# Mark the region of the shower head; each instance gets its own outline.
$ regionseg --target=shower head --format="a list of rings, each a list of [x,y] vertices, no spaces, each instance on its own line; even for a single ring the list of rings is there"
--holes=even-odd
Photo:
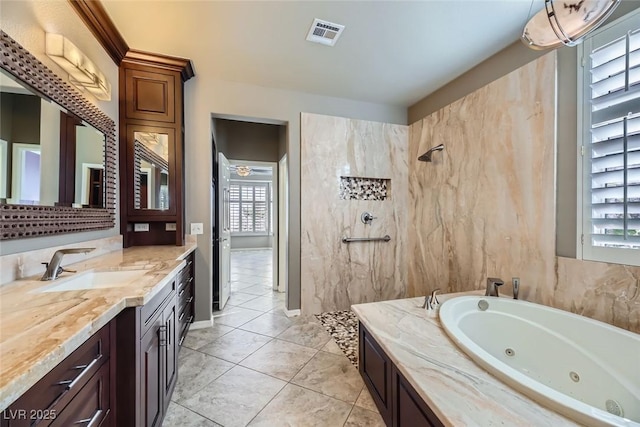
[[[431,162],[432,161],[431,156],[434,151],[441,151],[444,149],[444,145],[440,143],[440,145],[433,147],[430,149],[425,153],[419,157],[418,158],[419,161]]]

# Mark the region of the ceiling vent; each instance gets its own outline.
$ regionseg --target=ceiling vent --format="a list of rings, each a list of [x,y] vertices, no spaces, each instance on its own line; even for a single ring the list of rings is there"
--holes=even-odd
[[[334,46],[340,36],[345,28],[343,25],[337,24],[315,18],[306,39],[308,41],[318,43],[330,46]]]

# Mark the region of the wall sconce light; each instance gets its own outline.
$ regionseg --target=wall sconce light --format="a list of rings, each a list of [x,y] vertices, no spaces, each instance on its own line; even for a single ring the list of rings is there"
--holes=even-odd
[[[105,101],[111,101],[111,86],[104,75],[86,55],[81,51],[70,41],[63,36],[57,34],[47,33],[45,43],[45,51],[48,56],[69,74],[69,81],[79,89],[88,91],[98,99]]]

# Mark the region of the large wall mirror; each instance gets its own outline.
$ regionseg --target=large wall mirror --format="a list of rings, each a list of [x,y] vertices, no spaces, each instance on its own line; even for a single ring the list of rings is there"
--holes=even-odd
[[[113,121],[47,68],[5,33],[1,31],[0,58],[0,207],[2,225],[1,240],[112,228],[115,224],[115,126]]]

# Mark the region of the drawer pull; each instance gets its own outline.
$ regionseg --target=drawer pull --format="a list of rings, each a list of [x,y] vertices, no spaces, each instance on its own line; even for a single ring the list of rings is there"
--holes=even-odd
[[[188,323],[192,323],[194,317],[195,316],[191,315],[187,322]]]
[[[73,369],[83,369],[73,380],[65,380],[55,383],[57,385],[66,385],[66,390],[71,390],[94,366],[100,361],[102,357],[101,349],[100,347],[100,352],[89,364],[85,365],[81,365],[73,367]]]
[[[187,301],[186,303],[189,304],[192,302],[194,297],[192,295]]]
[[[182,297],[183,293],[184,295],[185,290],[184,288],[179,292],[178,297],[178,298]]]
[[[178,321],[182,321],[182,320],[184,317],[186,313],[186,311],[183,311],[181,315],[179,316]]]
[[[184,339],[185,341],[186,335],[185,333],[184,335],[182,335],[178,344],[178,346],[182,346]]]
[[[93,427],[98,425],[98,422],[102,415],[103,411],[104,410],[98,409],[92,417],[90,418],[77,421],[73,424],[87,424],[87,427]]]

